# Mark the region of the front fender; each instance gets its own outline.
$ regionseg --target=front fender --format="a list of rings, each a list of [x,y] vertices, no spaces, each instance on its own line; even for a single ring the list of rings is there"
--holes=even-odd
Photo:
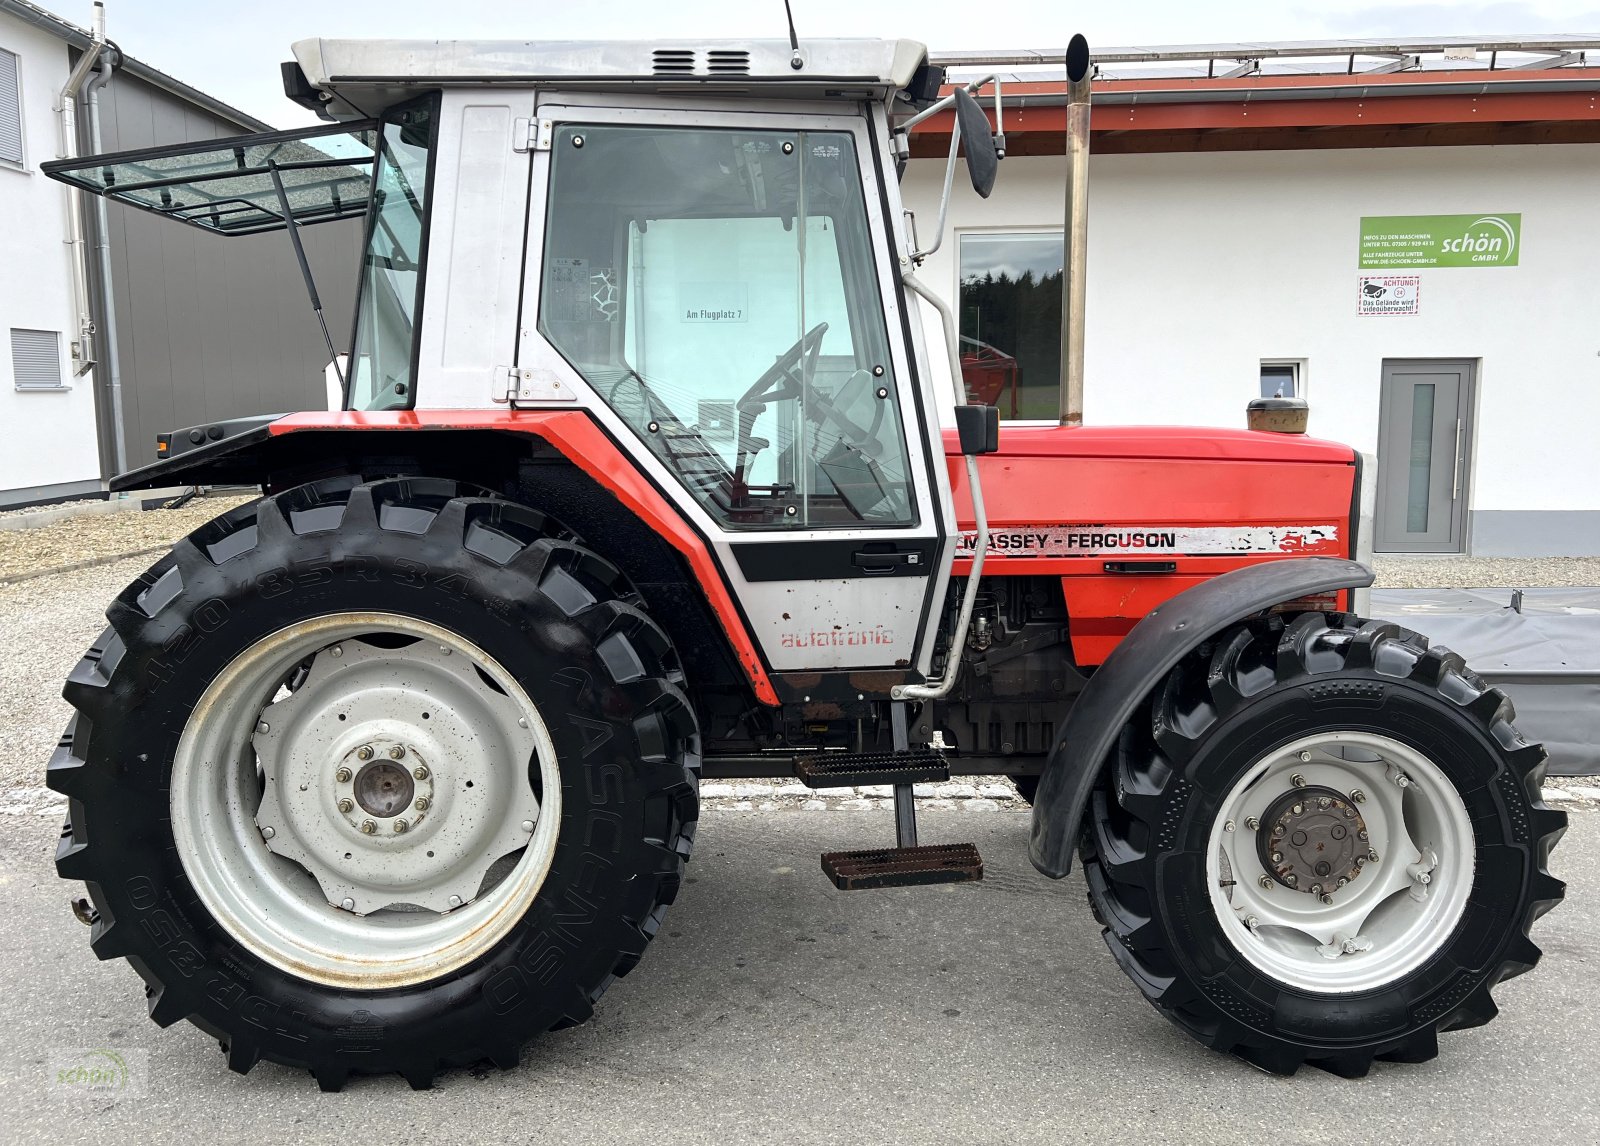
[[[1084,812],[1099,771],[1120,731],[1149,692],[1187,655],[1223,628],[1277,604],[1335,591],[1369,587],[1375,578],[1371,570],[1358,562],[1335,558],[1302,558],[1266,562],[1228,572],[1178,594],[1145,616],[1116,647],[1090,678],[1068,715],[1045,766],[1035,798],[1029,855],[1035,867],[1048,877],[1061,878],[1069,872]]]

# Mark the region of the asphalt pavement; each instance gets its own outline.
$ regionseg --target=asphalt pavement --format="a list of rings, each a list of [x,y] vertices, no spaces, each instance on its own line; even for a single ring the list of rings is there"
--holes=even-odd
[[[228,1072],[215,1042],[187,1023],[162,1031],[147,1021],[140,980],[125,963],[97,963],[50,862],[60,816],[0,815],[0,955],[9,969],[0,998],[0,1142],[554,1143],[684,1143],[1365,1142],[1592,1142],[1597,1136],[1591,1049],[1600,1045],[1600,1007],[1590,992],[1589,954],[1600,939],[1600,811],[1577,810],[1554,867],[1570,884],[1568,901],[1534,930],[1546,956],[1539,969],[1497,989],[1502,1016],[1486,1028],[1444,1036],[1440,1059],[1417,1066],[1378,1064],[1367,1079],[1349,1082],[1313,1069],[1279,1079],[1198,1047],[1147,1007],[1113,964],[1088,913],[1078,876],[1051,883],[1027,865],[1025,812],[927,811],[920,816],[924,842],[973,840],[987,861],[981,885],[837,893],[818,869],[819,852],[886,841],[893,821],[882,811],[707,811],[684,892],[640,968],[609,991],[589,1025],[538,1039],[515,1072],[453,1071],[428,1092],[412,1092],[400,1078],[355,1079],[343,1094],[320,1094],[307,1074],[264,1063],[246,1078]],[[75,1046],[145,1051],[143,1097],[96,1101],[56,1084],[53,1063]]]

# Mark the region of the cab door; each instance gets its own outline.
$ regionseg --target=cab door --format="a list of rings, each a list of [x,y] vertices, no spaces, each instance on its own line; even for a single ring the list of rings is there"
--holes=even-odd
[[[946,591],[947,479],[919,429],[927,423],[909,360],[865,117],[609,108],[550,102],[539,107],[519,361],[526,401],[542,404],[566,386],[707,540],[769,666],[776,672],[882,669],[927,673],[931,604]]]

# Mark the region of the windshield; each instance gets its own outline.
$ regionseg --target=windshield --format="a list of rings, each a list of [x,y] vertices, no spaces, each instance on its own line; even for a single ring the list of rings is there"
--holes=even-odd
[[[428,185],[437,99],[431,98],[387,115],[379,130],[379,146],[372,195],[372,207],[361,271],[346,408],[361,410],[405,409],[413,404],[414,331],[420,297],[425,248]]]
[[[555,134],[540,306],[540,329],[715,518],[734,529],[911,524],[916,519],[907,481],[908,461],[854,138],[847,132],[566,125]]]

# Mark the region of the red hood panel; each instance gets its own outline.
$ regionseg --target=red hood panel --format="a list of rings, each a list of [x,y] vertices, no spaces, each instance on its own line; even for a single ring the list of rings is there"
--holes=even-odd
[[[1303,436],[1211,427],[1111,426],[1064,427],[1056,425],[1001,423],[999,456],[1022,457],[1072,457],[1194,459],[1221,459],[1251,461],[1284,461],[1350,464],[1354,451],[1346,445]],[[945,453],[960,454],[955,430],[944,430]]]

